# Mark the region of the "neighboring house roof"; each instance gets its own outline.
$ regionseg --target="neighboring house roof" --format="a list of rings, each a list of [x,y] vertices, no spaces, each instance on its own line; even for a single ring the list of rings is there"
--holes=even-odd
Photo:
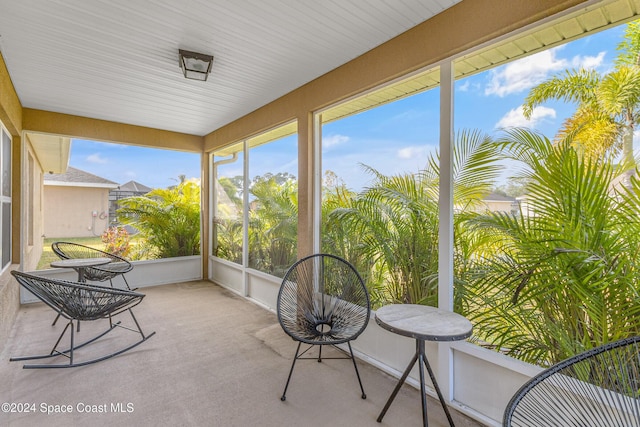
[[[68,167],[66,172],[61,174],[45,174],[44,179],[44,185],[61,186],[90,187],[99,187],[112,189],[118,187],[117,183],[106,179],[81,170],[73,167]]]
[[[130,181],[126,183],[119,186],[118,190],[121,191],[126,192],[143,193],[147,193],[153,190],[149,187],[134,181]]]

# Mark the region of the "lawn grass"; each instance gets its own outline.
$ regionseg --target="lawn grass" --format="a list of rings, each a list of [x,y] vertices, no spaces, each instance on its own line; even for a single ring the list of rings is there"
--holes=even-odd
[[[81,244],[101,250],[105,250],[105,244],[101,241],[101,236],[94,237],[59,238],[45,238],[43,244],[43,253],[38,263],[37,270],[50,268],[50,263],[60,258],[52,251],[51,244],[58,241],[63,241]],[[140,239],[133,236],[130,241],[130,245],[140,245]]]
[[[104,246],[100,236],[96,237],[67,238],[50,238],[44,239],[43,246],[43,252],[37,267],[38,270],[50,268],[50,263],[60,258],[52,251],[51,244],[56,241],[66,241],[81,244],[103,250]]]

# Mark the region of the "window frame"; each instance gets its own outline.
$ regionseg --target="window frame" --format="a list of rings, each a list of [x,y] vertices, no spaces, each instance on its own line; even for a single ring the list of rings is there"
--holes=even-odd
[[[0,211],[0,236],[2,243],[0,247],[0,258],[3,262],[0,266],[0,270],[4,271],[12,262],[12,179],[12,137],[4,125],[0,121],[0,187],[2,190],[0,193],[0,201],[2,208]]]

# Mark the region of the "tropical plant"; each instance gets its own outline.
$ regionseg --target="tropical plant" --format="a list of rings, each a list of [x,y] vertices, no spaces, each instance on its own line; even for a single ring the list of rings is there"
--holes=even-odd
[[[297,227],[298,203],[297,180],[291,176],[275,175],[267,174],[267,175],[255,178],[250,186],[249,191],[253,199],[250,203],[249,218],[249,266],[259,270],[282,278],[287,269],[295,262],[297,254]]]
[[[124,227],[113,226],[106,229],[101,236],[101,241],[105,244],[104,251],[115,254],[122,257],[126,257],[129,255],[130,247],[130,235]]]
[[[527,208],[519,215],[500,213],[487,213],[467,222],[467,227],[494,236],[495,253],[479,254],[466,290],[470,309],[465,314],[474,321],[476,335],[500,351],[535,364],[548,365],[580,352],[617,339],[640,333],[639,257],[640,253],[640,183],[632,177],[630,187],[614,185],[619,174],[609,157],[600,159],[582,155],[572,147],[571,135],[555,144],[545,137],[526,130],[513,129],[500,142],[510,157],[526,166],[522,173],[528,184]]]
[[[353,198],[343,191],[336,191],[332,200],[342,196],[346,201],[345,206],[335,208],[328,214],[327,227],[342,227],[344,239],[355,239],[358,256],[370,260],[372,265],[368,282],[374,305],[396,302],[436,305],[438,282],[438,189],[440,174],[438,156],[434,155],[430,159],[425,169],[415,174],[408,173],[394,176],[386,176],[371,167],[363,166],[374,178],[372,185]],[[453,169],[454,180],[457,184],[454,189],[454,204],[459,212],[464,212],[478,207],[480,201],[490,190],[499,170],[496,161],[500,156],[497,147],[489,137],[478,132],[462,131],[456,137],[453,149],[454,164]],[[338,249],[346,247],[338,241],[333,246]]]
[[[597,157],[610,153],[615,156],[621,149],[623,169],[627,170],[635,168],[635,161],[633,157],[633,136],[636,124],[640,118],[640,27],[637,21],[627,26],[624,39],[617,47],[621,52],[616,61],[616,67],[611,71],[603,75],[594,70],[580,69],[568,70],[547,80],[532,88],[523,105],[524,116],[530,118],[535,107],[549,100],[554,99],[577,103],[577,108],[574,114],[566,120],[558,136],[560,140],[571,134],[572,143],[589,155]]]
[[[344,182],[332,171],[326,171],[323,182],[320,231],[321,239],[321,252],[328,253],[341,257],[353,265],[367,283],[380,282],[372,277],[373,269],[373,260],[364,255],[362,237],[354,228],[352,223],[340,220],[337,215],[330,214],[335,210],[352,208],[357,197],[357,193],[347,188]]]
[[[213,255],[236,263],[242,263],[243,237],[243,218],[242,213],[243,201],[241,196],[242,192],[242,177],[219,177],[215,182],[215,206],[212,231],[213,231]]]
[[[214,232],[214,242],[213,255],[217,257],[222,258],[240,264],[242,263],[243,231],[242,219],[226,218],[216,218],[213,220]]]
[[[224,191],[227,197],[236,205],[241,205],[242,201],[241,195],[242,185],[242,177],[236,177],[232,178],[226,177],[220,177],[217,181],[220,186]]]
[[[145,241],[143,249],[149,251],[151,257],[162,258],[196,255],[200,254],[200,187],[199,182],[192,180],[182,180],[178,185],[165,189],[155,189],[143,196],[125,198],[119,201],[120,207],[117,211],[119,222],[132,226],[139,230]]]

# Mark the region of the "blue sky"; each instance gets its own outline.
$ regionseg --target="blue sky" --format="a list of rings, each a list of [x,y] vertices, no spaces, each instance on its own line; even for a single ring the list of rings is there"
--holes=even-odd
[[[74,167],[110,180],[119,184],[123,184],[132,180],[153,188],[163,188],[174,185],[178,182],[180,175],[184,175],[188,178],[200,178],[200,156],[196,154],[166,150],[154,149],[125,145],[74,139],[72,143],[70,160],[69,164]]]
[[[593,35],[456,82],[455,101],[455,129],[478,129],[495,136],[501,127],[526,126],[552,137],[565,119],[573,110],[573,106],[555,102],[538,107],[529,122],[522,116],[521,107],[524,99],[531,88],[555,74],[569,68],[588,67],[604,73],[611,68],[617,53],[615,48],[622,38],[624,26]],[[391,174],[416,171],[423,167],[429,154],[437,150],[439,117],[439,91],[436,89],[323,126],[323,168],[332,170],[353,189],[360,189],[367,184],[369,177],[363,171],[360,164],[371,166],[385,174]],[[134,180],[150,187],[166,187],[176,183],[179,175],[198,178],[200,173],[200,156],[193,154],[73,139],[70,165],[122,184]],[[250,164],[250,177],[268,173],[287,172],[297,176],[297,163],[295,152],[295,136],[279,143],[259,148],[261,161]],[[230,173],[237,168],[225,167],[225,173]]]
[[[550,77],[567,69],[585,67],[605,73],[612,68],[617,53],[616,48],[623,36],[624,27],[617,27],[510,63],[456,82],[454,106],[454,129],[478,129],[492,136],[498,136],[501,128],[520,126],[536,130],[552,138],[565,120],[574,110],[574,106],[558,102],[550,102],[535,109],[531,121],[523,118],[521,106],[530,89]],[[425,165],[429,155],[438,149],[439,94],[437,90],[432,90],[341,121],[326,125],[323,130],[323,141],[326,142],[323,154],[323,168],[332,170],[352,188],[357,190],[367,185],[370,175],[365,175],[358,163],[363,163],[385,174],[395,174],[417,171]],[[503,175],[503,179],[513,174],[508,170]]]

